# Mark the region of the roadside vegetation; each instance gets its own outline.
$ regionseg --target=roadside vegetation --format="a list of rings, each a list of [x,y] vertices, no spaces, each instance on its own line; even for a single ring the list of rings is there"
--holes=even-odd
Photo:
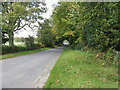
[[[0,56],[0,59],[13,58],[11,57],[21,56],[22,55],[29,54],[41,51],[46,50],[51,48],[40,48],[42,49],[30,50],[24,51],[15,53],[7,54]]]
[[[6,58],[18,56],[31,53],[34,52],[36,52],[41,50],[48,49],[46,48],[41,44],[35,44],[34,42],[34,38],[30,36],[28,37],[30,38],[24,38],[23,43],[25,44],[11,46],[7,45],[2,45],[2,54],[1,59],[5,59]]]
[[[64,43],[69,43],[69,48],[65,49],[65,50],[59,59],[52,71],[49,79],[46,83],[44,87],[47,88],[54,88],[52,87],[58,88],[63,87],[67,88],[71,87],[90,88],[112,88],[117,87],[117,80],[120,81],[117,78],[117,70],[120,59],[120,35],[119,20],[118,16],[119,12],[119,2],[59,2],[54,8],[53,13],[50,19],[43,18],[42,14],[47,12],[47,10],[45,2],[1,2],[2,10],[0,13],[2,16],[0,24],[2,27],[2,51],[1,55],[4,58],[17,56],[41,50],[44,50],[40,48],[53,47],[58,46]],[[25,26],[29,27],[33,30],[37,28],[37,37],[30,36],[27,38],[19,38],[15,39],[14,34],[15,33],[25,28]],[[14,41],[24,43],[24,45],[15,45]],[[7,43],[10,45],[6,46],[6,44]]]
[[[51,72],[50,76],[44,87],[47,88],[118,88],[118,80],[119,82],[118,73],[118,69],[120,58],[120,36],[119,25],[118,21],[119,3],[105,2],[106,3],[98,2],[67,2],[60,2],[58,6],[55,7],[52,17],[52,30],[57,39],[60,42],[66,39],[69,43],[69,47],[72,49],[67,49],[63,52],[58,61]]]
[[[3,22],[0,22],[0,26],[2,26],[2,45],[0,47],[2,47],[0,51],[3,51],[1,52],[0,52],[1,58],[3,55],[3,59],[5,56],[5,58],[13,56],[22,55],[27,51],[29,51],[44,48],[51,47],[55,47],[59,44],[55,44],[55,37],[52,32],[51,29],[51,22],[47,19],[43,18],[42,14],[46,12],[47,9],[46,6],[45,2],[10,2],[3,2],[1,3],[2,9],[2,11],[0,11],[0,15],[2,16],[1,21]],[[37,29],[35,28],[39,29],[37,35],[38,37],[36,38],[32,36],[28,36],[27,38],[23,37],[14,37],[14,33],[18,33],[17,32],[22,30],[23,29],[27,30],[26,29],[25,27],[27,27],[33,30]],[[44,22],[41,22],[42,21]],[[39,25],[36,25],[37,24]]]
[[[92,53],[91,52],[79,50],[73,50],[69,48],[66,48],[63,52],[61,56],[59,58],[57,62],[51,72],[49,78],[47,82],[45,83],[44,88],[118,88],[118,68],[117,70],[116,65],[111,65],[107,63],[102,59],[97,59],[95,56],[97,55]]]

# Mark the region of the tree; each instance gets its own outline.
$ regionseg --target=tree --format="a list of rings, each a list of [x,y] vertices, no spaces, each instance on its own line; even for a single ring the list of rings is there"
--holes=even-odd
[[[73,3],[69,2],[70,3],[63,2],[61,3],[59,3],[59,4],[55,9],[52,16],[53,20],[53,26],[56,27],[55,30],[58,36],[56,37],[65,38],[62,40],[67,39],[69,41],[70,45],[73,44],[78,36],[78,35],[75,25],[76,27],[77,22],[76,17],[75,13],[76,14],[78,13],[77,9],[78,7],[77,3]]]
[[[108,2],[104,3],[98,2],[90,2],[86,3],[76,2],[73,3],[69,2],[70,3],[62,2],[55,8],[53,15],[53,26],[56,32],[57,37],[66,38],[70,43],[72,45],[76,47],[76,45],[79,46],[86,46],[102,50],[103,51],[105,51],[111,48],[118,50],[119,50],[120,46],[119,41],[120,43],[120,34],[118,20],[118,3],[112,3]]]
[[[47,47],[52,47],[54,45],[55,41],[55,37],[51,29],[51,24],[50,20],[46,19],[42,25],[41,29],[39,29],[37,34],[39,39],[39,42],[43,44]]]
[[[30,24],[35,23],[36,20],[40,21],[37,19],[44,19],[40,16],[42,12],[43,14],[46,10],[44,6],[45,6],[45,3],[43,2],[23,2],[25,3],[21,2],[3,2],[2,5],[2,18],[3,28],[2,30],[6,32],[8,34],[9,38],[9,45],[12,46],[14,45],[14,32],[20,30],[26,26],[26,25],[30,27],[30,28],[34,28],[30,26],[32,25]]]

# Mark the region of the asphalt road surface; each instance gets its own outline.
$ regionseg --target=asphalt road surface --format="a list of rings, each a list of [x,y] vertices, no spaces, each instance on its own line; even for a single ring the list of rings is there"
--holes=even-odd
[[[0,61],[1,64],[2,62],[2,88],[34,88],[35,86],[35,85],[40,77],[44,77],[44,72],[52,66],[57,60],[64,48],[65,47],[59,47],[55,48],[43,51],[30,54],[16,57],[7,59]]]

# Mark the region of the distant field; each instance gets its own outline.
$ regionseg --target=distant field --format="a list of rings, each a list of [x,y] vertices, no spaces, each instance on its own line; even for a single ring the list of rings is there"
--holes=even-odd
[[[15,45],[18,46],[16,45],[20,46],[24,46],[25,44],[22,42],[14,42]],[[8,41],[5,45],[9,45]]]

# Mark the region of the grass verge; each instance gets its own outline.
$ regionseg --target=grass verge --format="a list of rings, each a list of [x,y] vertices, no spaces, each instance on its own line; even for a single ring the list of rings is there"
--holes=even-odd
[[[0,59],[4,59],[14,57],[23,55],[33,53],[45,50],[50,49],[48,48],[42,48],[40,49],[33,50],[27,51],[26,51],[15,53],[3,55],[0,56]]]
[[[45,83],[44,88],[118,88],[118,84],[117,77],[118,76],[117,72],[117,68],[115,66],[111,66],[104,63],[106,62],[103,60],[96,59],[95,55],[91,53],[83,52],[84,51],[73,50],[66,48],[63,52],[59,59],[58,60],[54,67],[51,71],[48,81]]]

